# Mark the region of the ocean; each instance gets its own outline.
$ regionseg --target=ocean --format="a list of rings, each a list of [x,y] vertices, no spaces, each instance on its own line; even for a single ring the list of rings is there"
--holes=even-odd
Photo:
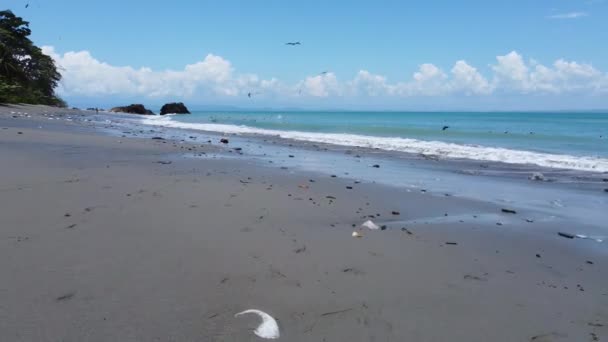
[[[147,117],[143,123],[154,125],[224,133],[241,134],[269,135],[301,141],[360,147],[419,154],[436,157],[535,165],[558,169],[603,172],[608,172],[608,112],[410,112],[300,112],[296,111],[272,112],[255,111],[227,112],[197,111],[190,115],[175,115]]]

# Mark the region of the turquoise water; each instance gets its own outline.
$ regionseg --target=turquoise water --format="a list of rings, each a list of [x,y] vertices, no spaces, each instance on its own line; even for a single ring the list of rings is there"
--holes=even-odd
[[[273,135],[289,139],[382,149],[447,157],[509,162],[559,168],[595,171],[608,171],[608,113],[549,113],[501,112],[497,113],[447,112],[276,112],[195,112],[191,115],[174,115],[146,120],[151,124],[227,133]]]

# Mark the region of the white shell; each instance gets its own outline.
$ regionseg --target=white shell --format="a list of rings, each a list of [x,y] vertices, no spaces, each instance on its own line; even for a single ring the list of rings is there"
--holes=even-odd
[[[276,339],[280,337],[279,327],[276,321],[273,317],[262,311],[253,309],[249,309],[235,314],[235,317],[245,314],[250,313],[256,314],[262,318],[262,323],[254,330],[254,334],[262,338],[269,339]]]
[[[361,226],[365,228],[367,228],[371,230],[377,230],[381,228],[369,219],[368,221],[364,222]]]

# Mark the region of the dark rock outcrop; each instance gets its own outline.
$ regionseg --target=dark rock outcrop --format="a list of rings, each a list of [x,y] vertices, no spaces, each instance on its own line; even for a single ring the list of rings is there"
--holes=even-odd
[[[128,106],[116,107],[115,107],[110,110],[112,112],[118,112],[135,114],[146,115],[155,115],[152,111],[145,108],[144,105],[140,104],[132,104]]]
[[[180,103],[168,103],[162,106],[160,113],[160,115],[171,114],[190,114],[189,110],[187,108],[183,103],[179,102]]]

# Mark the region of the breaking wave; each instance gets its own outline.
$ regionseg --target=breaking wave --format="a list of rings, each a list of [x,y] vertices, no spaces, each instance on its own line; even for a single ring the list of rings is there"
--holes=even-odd
[[[379,149],[387,151],[396,151],[444,158],[465,159],[508,163],[513,164],[530,164],[552,168],[599,172],[608,172],[608,159],[589,156],[575,156],[563,154],[554,154],[485,146],[459,144],[436,141],[428,141],[395,137],[384,137],[338,133],[327,133],[273,130],[234,125],[205,123],[190,123],[177,121],[165,116],[142,119],[144,124],[174,128],[179,128],[231,134],[245,134],[266,135],[295,140],[338,145]]]

